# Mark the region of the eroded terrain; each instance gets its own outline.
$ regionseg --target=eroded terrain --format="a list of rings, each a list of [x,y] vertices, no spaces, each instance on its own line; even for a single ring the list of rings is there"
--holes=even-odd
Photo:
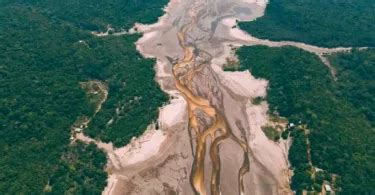
[[[248,72],[238,73],[224,73],[221,68],[231,56],[231,45],[240,45],[239,40],[231,35],[231,28],[225,20],[230,19],[251,20],[262,15],[266,2],[238,1],[171,1],[166,10],[166,15],[161,18],[159,23],[149,26],[137,25],[136,29],[146,34],[138,43],[138,48],[144,56],[157,58],[158,63],[156,67],[158,80],[164,90],[177,100],[161,110],[160,125],[167,137],[160,148],[158,153],[144,161],[112,170],[113,181],[108,193],[117,194],[224,194],[290,194],[289,183],[289,175],[287,157],[287,143],[276,143],[266,138],[260,127],[267,123],[267,104],[253,105],[251,99],[261,96],[265,96],[267,81],[254,79]],[[174,105],[176,109],[168,115],[180,115],[186,117],[180,117],[173,121],[165,122],[163,115]]]
[[[276,142],[266,137],[261,127],[270,126],[286,126],[286,123],[280,123],[270,120],[268,113],[268,104],[264,101],[257,103],[253,100],[266,97],[268,81],[254,78],[249,71],[239,72],[223,72],[222,67],[237,61],[234,49],[243,45],[265,45],[271,47],[293,46],[317,54],[335,77],[335,72],[324,55],[336,52],[349,50],[352,48],[322,48],[301,43],[288,41],[277,42],[258,39],[238,29],[236,21],[250,21],[262,16],[267,4],[266,0],[187,0],[171,0],[165,10],[165,15],[160,18],[158,23],[151,25],[136,24],[129,32],[139,31],[145,35],[137,42],[137,48],[144,57],[156,58],[156,78],[162,89],[171,96],[170,103],[162,108],[161,107],[157,130],[153,124],[147,132],[124,148],[110,148],[107,152],[109,156],[109,183],[103,194],[291,194],[288,155],[290,140],[283,140]]]
[[[271,123],[267,113],[268,105],[264,101],[259,104],[252,103],[255,98],[266,97],[267,80],[256,79],[248,72],[224,72],[221,68],[236,59],[232,49],[244,45],[266,45],[271,47],[294,46],[316,54],[331,68],[324,55],[328,53],[350,50],[350,48],[322,48],[295,42],[274,42],[255,38],[245,33],[236,27],[236,20],[253,20],[263,15],[267,2],[262,0],[204,0],[172,0],[165,9],[166,14],[160,18],[158,23],[151,25],[138,24],[132,29],[145,34],[137,43],[138,50],[146,57],[157,58],[157,63],[155,69],[157,73],[156,77],[162,89],[171,96],[170,104],[160,109],[159,127],[164,136],[155,153],[149,154],[136,163],[109,162],[110,180],[104,194],[292,194],[289,186],[290,174],[288,158],[289,139],[275,142],[267,138],[261,128]]]

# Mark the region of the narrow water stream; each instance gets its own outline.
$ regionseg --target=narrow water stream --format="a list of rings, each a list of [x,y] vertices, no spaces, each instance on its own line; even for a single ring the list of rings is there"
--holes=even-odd
[[[201,63],[197,58],[202,51],[196,51],[194,48],[187,45],[185,40],[187,31],[191,30],[189,27],[193,25],[197,21],[193,21],[182,28],[178,35],[180,45],[184,51],[184,58],[174,65],[173,70],[173,74],[176,81],[176,87],[181,93],[187,102],[188,105],[189,131],[195,131],[191,133],[195,135],[196,148],[190,179],[195,192],[203,195],[207,194],[206,185],[204,184],[205,178],[205,172],[204,168],[205,164],[206,151],[207,141],[210,136],[211,144],[209,148],[209,154],[212,165],[210,184],[210,190],[212,195],[220,195],[220,161],[219,144],[221,144],[223,140],[230,138],[234,140],[242,149],[244,153],[244,159],[243,164],[238,172],[238,176],[239,192],[244,195],[243,175],[247,173],[250,169],[249,164],[248,149],[247,142],[235,137],[225,119],[217,109],[211,105],[210,101],[194,94],[190,88],[192,87],[192,81],[195,75],[202,71],[204,66],[209,66],[209,64]],[[201,121],[206,119],[212,121],[212,123],[207,125]],[[204,59],[204,62],[210,62],[210,59]],[[200,114],[195,113],[200,112]]]
[[[171,96],[170,104],[161,109],[159,121],[161,130],[155,130],[153,125],[145,134],[123,148],[114,148],[109,144],[97,143],[99,147],[104,148],[109,156],[108,171],[110,173],[108,185],[102,194],[116,194],[136,195],[140,194],[227,195],[238,195],[257,194],[274,195],[293,194],[290,189],[290,177],[288,155],[289,141],[274,142],[266,137],[261,128],[270,122],[268,116],[268,105],[265,101],[258,105],[251,104],[253,98],[266,96],[268,81],[254,78],[249,71],[239,72],[224,72],[221,67],[229,61],[236,60],[232,49],[245,45],[265,45],[271,47],[294,46],[318,55],[328,68],[332,68],[324,54],[348,50],[352,48],[325,48],[289,41],[273,41],[258,39],[236,28],[236,21],[248,21],[263,16],[268,0],[171,0],[158,23],[150,25],[137,24],[132,30],[142,32],[143,36],[137,43],[137,48],[144,57],[156,58],[156,78],[162,89]],[[96,36],[112,36],[107,33],[101,33]],[[83,136],[80,140],[93,141]],[[118,37],[127,33],[113,34]],[[333,76],[335,72],[331,69]]]
[[[285,150],[281,144],[277,144],[267,139],[260,128],[267,123],[267,103],[257,106],[251,104],[251,99],[260,96],[265,96],[267,82],[253,78],[248,72],[236,76],[223,72],[220,67],[226,63],[226,58],[230,57],[231,45],[241,45],[242,41],[231,34],[232,26],[226,21],[231,20],[251,20],[263,15],[266,3],[262,0],[171,0],[164,15],[157,24],[148,26],[138,25],[137,29],[145,34],[137,43],[138,50],[146,57],[152,57],[157,59],[156,78],[164,91],[177,98],[182,96],[186,103],[186,110],[175,110],[176,115],[186,116],[186,120],[176,121],[175,125],[160,125],[168,137],[161,147],[158,154],[145,161],[134,165],[121,167],[113,171],[117,182],[114,186],[111,194],[211,194],[215,195],[240,194],[290,194],[288,167]]]

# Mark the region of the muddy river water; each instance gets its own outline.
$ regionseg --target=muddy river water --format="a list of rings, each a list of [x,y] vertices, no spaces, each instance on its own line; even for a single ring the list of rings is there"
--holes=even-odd
[[[241,34],[233,35],[232,28],[236,20],[252,20],[263,15],[266,4],[265,0],[171,0],[165,11],[165,15],[155,24],[146,26],[137,24],[136,29],[145,34],[137,43],[138,50],[146,57],[152,57],[157,59],[156,72],[157,79],[163,90],[176,99],[180,98],[183,110],[174,110],[175,114],[184,116],[180,119],[175,119],[172,124],[165,124],[161,120],[161,126],[167,137],[160,148],[159,153],[142,162],[130,165],[115,167],[111,171],[113,181],[107,189],[107,194],[211,194],[215,195],[254,194],[290,194],[289,181],[289,173],[287,157],[287,143],[276,143],[267,139],[260,128],[268,122],[266,101],[260,105],[251,105],[251,99],[260,96],[266,96],[267,81],[253,78],[249,72],[237,73],[224,73],[221,68],[231,56],[231,46],[245,44],[246,40],[239,38]]]
[[[244,195],[243,175],[249,171],[249,166],[248,147],[246,137],[242,135],[243,141],[232,133],[230,128],[223,113],[221,104],[213,105],[209,99],[209,95],[205,91],[204,98],[199,95],[196,90],[193,92],[199,84],[194,85],[194,79],[199,74],[205,73],[203,71],[209,67],[212,58],[210,54],[193,46],[195,44],[188,44],[187,39],[188,33],[197,21],[197,17],[192,11],[191,17],[191,21],[180,29],[178,33],[179,45],[183,48],[184,54],[184,58],[173,65],[173,73],[177,89],[183,96],[187,103],[189,123],[188,129],[195,138],[195,151],[193,151],[194,157],[190,179],[194,192],[201,194],[207,194],[205,182],[205,162],[207,146],[210,140],[211,143],[208,149],[212,167],[211,171],[210,188],[211,194],[220,194],[220,174],[221,166],[219,149],[219,145],[226,139],[230,138],[240,146],[244,154],[243,164],[238,172],[238,180],[237,182],[239,187],[238,191]],[[218,91],[217,96],[222,100],[218,86],[208,86],[209,94],[213,91]],[[218,85],[214,81],[211,85]]]

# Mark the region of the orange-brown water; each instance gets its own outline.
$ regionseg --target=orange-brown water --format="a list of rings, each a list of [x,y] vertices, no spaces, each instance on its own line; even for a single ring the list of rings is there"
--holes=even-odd
[[[189,131],[193,131],[194,135],[196,135],[195,140],[196,148],[195,146],[194,160],[190,177],[191,183],[196,193],[203,195],[207,194],[207,191],[205,183],[205,164],[206,152],[208,152],[211,162],[212,169],[210,182],[210,194],[215,195],[220,195],[220,158],[219,145],[226,139],[231,139],[238,143],[244,153],[244,160],[242,166],[238,172],[238,185],[240,194],[244,194],[243,176],[249,171],[250,163],[248,155],[249,149],[245,139],[245,142],[234,136],[225,118],[216,108],[211,105],[209,100],[194,94],[189,87],[195,74],[202,69],[202,65],[195,65],[196,56],[194,48],[185,44],[186,33],[189,29],[191,23],[184,26],[178,33],[179,44],[183,48],[184,52],[183,59],[178,61],[173,68],[173,72],[176,82],[176,87],[181,93],[187,102],[188,106],[189,127]],[[199,118],[194,114],[197,109],[204,112],[205,116],[210,118],[214,122],[208,127],[203,127],[198,123]],[[209,146],[209,151],[206,150],[207,146]],[[207,140],[211,140],[210,145]],[[185,72],[181,74],[181,70]]]

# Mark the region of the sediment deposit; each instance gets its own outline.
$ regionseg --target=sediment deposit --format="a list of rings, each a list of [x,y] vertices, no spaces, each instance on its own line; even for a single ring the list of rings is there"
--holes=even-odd
[[[267,111],[268,107],[266,101],[259,105],[252,105],[251,100],[257,97],[264,97],[266,93],[267,81],[253,78],[249,72],[238,72],[226,73],[221,70],[227,59],[232,57],[231,46],[241,46],[241,40],[231,35],[231,29],[225,19],[251,20],[262,16],[266,5],[266,1],[246,0],[215,0],[211,1],[193,0],[172,0],[166,8],[166,13],[157,24],[149,25],[136,24],[135,28],[145,34],[137,43],[138,50],[146,57],[152,57],[157,59],[156,70],[156,78],[164,91],[170,95],[172,105],[167,105],[161,113],[159,124],[166,137],[164,142],[160,146],[158,152],[141,162],[117,168],[112,167],[110,176],[113,182],[108,187],[106,193],[111,194],[269,194],[290,194],[289,183],[289,176],[287,156],[284,144],[276,143],[266,138],[261,128],[268,120]]]

